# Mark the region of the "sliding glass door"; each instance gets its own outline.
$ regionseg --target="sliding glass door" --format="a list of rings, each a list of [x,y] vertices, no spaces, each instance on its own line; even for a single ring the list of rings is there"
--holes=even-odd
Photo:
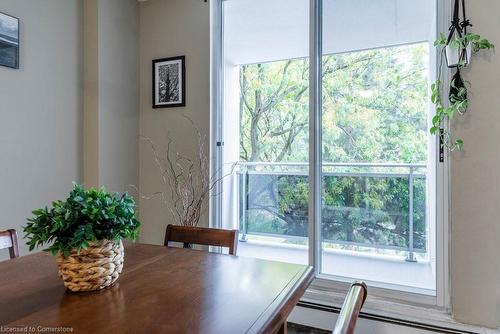
[[[428,183],[428,174],[433,172],[435,149],[428,131],[430,116],[433,111],[430,104],[429,88],[432,82],[432,44],[435,34],[435,0],[412,1],[400,0],[323,0],[322,63],[322,155],[323,189],[321,231],[321,273],[342,280],[362,279],[383,287],[396,286],[428,294],[435,293],[435,255],[429,246],[435,243],[431,229],[435,229],[434,216],[431,212],[435,184]]]
[[[220,59],[220,103],[213,118],[221,130],[215,140],[220,144],[217,156],[219,167],[225,176],[217,198],[218,227],[240,229],[238,255],[314,265],[319,276],[333,281],[364,280],[374,286],[429,295],[436,295],[436,145],[428,130],[433,111],[429,98],[429,89],[435,75],[435,64],[432,44],[436,34],[436,0],[228,0],[220,2],[221,36],[220,49],[214,54]]]
[[[234,172],[225,182],[222,194],[222,226],[240,229],[239,255],[249,256],[304,264],[308,264],[308,163],[309,141],[308,135],[309,115],[309,0],[240,0],[223,2],[224,49],[223,66],[224,107],[222,115],[224,139],[223,167],[228,174],[234,167]]]

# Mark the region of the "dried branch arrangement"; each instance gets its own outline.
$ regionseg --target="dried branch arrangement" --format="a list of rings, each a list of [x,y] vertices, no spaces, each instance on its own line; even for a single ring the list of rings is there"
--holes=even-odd
[[[202,135],[199,129],[189,117],[184,116],[190,123],[195,131],[198,141],[198,151],[196,157],[191,158],[178,152],[174,152],[175,143],[169,135],[168,137],[165,152],[160,152],[155,144],[150,138],[144,137],[141,138],[149,143],[155,163],[160,171],[163,190],[156,192],[149,196],[140,196],[145,199],[150,199],[154,197],[161,197],[162,202],[169,210],[177,224],[185,226],[198,226],[201,216],[208,210],[208,200],[212,191],[218,183],[222,181],[225,176],[232,174],[234,166],[228,174],[218,178],[209,174],[210,167],[208,158],[205,149],[206,136]],[[218,172],[213,175],[219,175]]]

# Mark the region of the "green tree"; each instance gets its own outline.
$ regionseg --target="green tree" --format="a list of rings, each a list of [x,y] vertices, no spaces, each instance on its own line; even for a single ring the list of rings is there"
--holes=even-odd
[[[424,43],[408,46],[394,47],[323,56],[323,161],[328,162],[391,162],[408,163],[425,162],[427,154],[428,79],[428,46]],[[262,64],[243,65],[240,70],[240,98],[241,128],[240,156],[242,161],[263,162],[308,162],[308,95],[309,65],[307,59],[295,59]],[[381,178],[350,176],[330,176],[324,175],[323,237],[334,240],[402,246],[408,245],[409,189],[407,178]],[[307,236],[308,188],[307,177],[284,175],[266,177],[253,175],[249,183],[250,221],[252,228],[270,230],[285,234]],[[425,180],[417,180],[414,189],[414,214],[416,245],[425,249]],[[325,168],[325,172],[366,172],[368,170]],[[404,171],[393,169],[395,173]]]

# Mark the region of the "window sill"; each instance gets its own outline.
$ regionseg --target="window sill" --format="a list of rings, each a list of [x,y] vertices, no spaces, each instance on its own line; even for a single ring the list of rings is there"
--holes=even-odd
[[[327,273],[320,276],[327,282],[339,281],[350,282],[352,277],[361,277],[371,286],[387,290],[397,290],[416,295],[426,295],[428,300],[421,303],[427,304],[432,303],[436,304],[435,299],[435,265],[427,261],[422,261],[410,263],[405,261],[403,257],[397,257],[379,254],[372,254],[347,250],[327,250],[323,249],[321,256],[321,267],[323,272]],[[272,242],[270,238],[261,237],[256,239],[249,235],[245,242],[240,242],[238,248],[238,255],[278,261],[303,264],[308,263],[308,247]]]
[[[370,290],[377,289],[369,287],[369,294],[362,311],[362,317],[376,321],[388,322],[400,325],[418,328],[426,327],[429,330],[434,330],[439,332],[454,331],[458,333],[498,333],[497,331],[480,327],[457,323],[447,309],[422,303],[400,299],[403,296],[397,292],[391,292],[396,296],[400,295],[398,299],[394,298],[378,296],[374,293],[370,294]],[[332,282],[326,283],[321,279],[316,279],[307,290],[297,307],[315,308],[319,311],[332,312],[340,310],[345,297],[345,292],[349,285],[338,282]]]

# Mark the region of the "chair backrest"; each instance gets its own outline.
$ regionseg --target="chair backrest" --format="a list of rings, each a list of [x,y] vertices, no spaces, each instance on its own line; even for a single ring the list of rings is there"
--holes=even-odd
[[[19,256],[18,244],[17,239],[17,235],[16,230],[12,229],[10,229],[6,231],[0,231],[0,249],[4,249],[8,248],[9,250],[10,257],[11,259],[15,258]]]
[[[225,247],[229,248],[229,254],[235,255],[236,253],[238,238],[238,230],[230,230],[196,227],[191,227],[172,225],[168,225],[166,231],[164,245],[168,247],[168,242],[178,242],[186,244],[196,244],[201,245]]]
[[[351,286],[349,290],[342,306],[341,311],[339,315],[332,334],[353,334],[358,317],[362,307],[366,299],[367,295],[367,285],[363,282],[354,282]]]

